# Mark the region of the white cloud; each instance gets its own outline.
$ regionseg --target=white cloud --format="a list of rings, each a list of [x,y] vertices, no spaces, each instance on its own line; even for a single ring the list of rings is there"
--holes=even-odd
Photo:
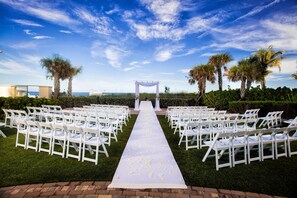
[[[37,27],[43,27],[43,26],[39,24],[32,21],[21,19],[11,19],[13,22],[23,25]]]
[[[68,34],[72,34],[72,32],[68,30],[60,30],[59,32]]]
[[[35,49],[37,46],[38,45],[34,42],[22,42],[18,43],[12,44],[9,46],[15,49]]]
[[[287,74],[292,74],[296,72],[297,70],[297,60],[293,58],[288,58],[281,61],[281,70],[279,71],[278,67],[272,67],[268,69],[274,72],[272,73]]]
[[[48,3],[44,1],[14,1],[0,0],[0,2],[1,2],[10,6],[14,9],[21,11],[29,15],[37,17],[37,18],[45,20],[55,24],[68,26],[81,24],[81,23],[71,18],[68,13],[62,10],[56,8],[56,4],[54,2]],[[14,21],[20,23],[27,25],[42,27],[41,25],[35,23],[31,23],[26,20],[21,20],[23,21]]]
[[[188,74],[191,69],[192,68],[186,68],[188,69],[183,69],[177,70],[180,72],[184,74]]]
[[[131,67],[128,67],[121,69],[126,72],[129,71],[133,70],[140,67],[141,66],[135,66]]]
[[[0,62],[0,72],[1,74],[12,75],[24,75],[37,77],[42,75],[42,74],[26,66],[15,61],[11,59],[8,59]]]
[[[54,37],[46,36],[34,36],[33,38],[38,40],[43,39],[47,39],[52,38]]]
[[[150,64],[151,62],[146,60],[141,62],[143,65]]]
[[[128,54],[128,52],[116,46],[107,46],[109,47],[105,48],[104,53],[105,57],[108,61],[111,66],[115,68],[122,68],[120,67],[122,66],[121,59]]]
[[[82,8],[76,8],[78,9],[74,10],[75,14],[82,20],[85,22],[87,22],[92,29],[92,31],[99,34],[108,35],[110,32],[109,18],[104,16],[99,16],[99,17],[87,10]]]
[[[37,34],[28,29],[25,29],[24,32],[28,35],[35,35]]]
[[[153,13],[157,19],[158,20],[161,22],[169,23],[173,23],[177,21],[181,10],[182,9],[181,2],[177,0],[157,0],[159,1],[151,0],[141,0],[141,3],[145,5],[147,9]]]
[[[254,8],[246,14],[237,18],[235,21],[237,21],[247,17],[252,16],[256,14],[257,14],[263,10],[268,8],[272,6],[277,3],[281,2],[281,0],[275,0],[270,3],[266,5],[258,6]]]
[[[200,56],[204,57],[209,57],[215,55],[215,53],[205,53]]]
[[[29,63],[34,64],[39,64],[41,59],[43,58],[39,56],[34,55],[36,56],[32,55],[22,55],[22,60]]]
[[[113,9],[105,12],[106,14],[111,15],[115,13],[117,13],[121,11],[121,9],[117,6],[116,5]]]
[[[132,66],[139,64],[139,62],[137,61],[133,61],[128,64]]]
[[[163,62],[168,60],[172,58],[174,54],[175,53],[180,51],[185,47],[182,45],[164,45],[166,46],[162,46],[158,47],[155,53],[155,60],[159,62]]]

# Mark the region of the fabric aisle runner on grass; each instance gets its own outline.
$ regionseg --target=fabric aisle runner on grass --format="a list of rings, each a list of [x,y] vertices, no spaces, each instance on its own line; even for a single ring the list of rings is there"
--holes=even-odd
[[[187,188],[179,168],[174,158],[171,150],[168,144],[152,105],[151,101],[142,101],[140,105],[140,111],[124,151],[122,155],[118,166],[112,181],[108,188],[131,188],[135,189],[156,188],[178,188],[185,189]]]

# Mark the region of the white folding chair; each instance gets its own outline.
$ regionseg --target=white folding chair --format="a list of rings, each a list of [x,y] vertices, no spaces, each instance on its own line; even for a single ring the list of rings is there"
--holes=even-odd
[[[251,130],[253,131],[248,131],[246,132],[247,136],[247,150],[248,164],[249,164],[253,161],[261,161],[261,143],[260,136],[259,134],[261,130]],[[257,151],[257,156],[253,156],[252,157],[251,152],[253,149],[254,147]]]
[[[205,162],[211,151],[214,150],[215,152],[216,170],[219,170],[219,168],[228,167],[232,168],[232,145],[233,133],[228,132],[226,133],[217,133],[213,141],[207,141],[203,143],[205,144],[209,147],[202,161]],[[224,163],[219,163],[219,160],[223,155],[227,150],[228,152],[228,162]]]
[[[26,122],[28,127],[27,138],[27,146],[26,144],[27,149],[34,149],[37,153],[38,149],[38,145],[39,139],[40,129],[39,125],[36,122],[28,120]],[[32,140],[34,140],[35,143],[34,146],[29,145],[32,144]]]
[[[53,134],[52,145],[51,150],[52,148],[51,155],[53,155],[54,154],[62,156],[64,159],[66,146],[67,133],[65,131],[65,127],[63,125],[57,124],[52,124],[53,130]],[[62,151],[55,150],[55,145],[60,145],[62,147]]]
[[[278,159],[278,157],[282,157],[283,156],[287,157],[288,156],[287,147],[287,138],[288,140],[287,128],[278,128],[274,130],[274,139],[275,147],[274,145],[275,151],[275,158]],[[283,152],[280,151],[284,150],[283,151]]]
[[[118,139],[117,141],[117,136],[113,129],[113,128],[110,122],[108,121],[110,120],[100,120],[99,127],[102,137],[103,136],[108,138],[108,142],[106,142],[110,147],[111,143],[111,140],[114,139],[117,143]]]
[[[7,137],[0,128],[0,135],[5,138]],[[2,127],[6,126],[6,124],[1,122],[0,123],[0,127],[1,127],[4,126]]]
[[[4,120],[5,126],[7,126],[8,128],[8,125],[11,129],[12,123],[12,112],[10,110],[6,109],[1,109],[4,111],[5,115],[5,122]],[[9,120],[9,125],[8,123]]]
[[[83,150],[82,158],[82,162],[87,161],[94,162],[97,166],[98,160],[98,155],[99,153],[103,153],[107,156],[105,157],[109,157],[108,153],[106,149],[105,145],[108,140],[107,138],[101,137],[99,129],[83,128],[83,146],[82,150]],[[91,158],[86,156],[86,149],[90,149],[89,150],[91,154],[95,152],[95,158]],[[91,138],[89,138],[90,136],[91,134]]]
[[[186,146],[186,150],[193,148],[199,149],[199,140],[198,133],[199,123],[191,122],[189,122],[185,125],[187,126],[182,126],[180,129],[180,139],[178,145],[180,146],[183,141],[185,142]],[[193,146],[189,146],[189,142],[190,140],[192,145]],[[189,136],[191,138],[189,141]],[[196,141],[196,144],[193,143]],[[186,138],[185,139],[185,140],[182,139]]]
[[[212,121],[204,121],[199,124],[198,132],[199,138],[198,137],[199,141],[199,147],[201,148],[207,146],[203,144],[202,145],[202,141],[212,141],[213,137],[212,130]]]
[[[297,153],[297,149],[296,151],[292,151],[291,144],[291,142],[296,141],[297,141],[297,126],[292,126],[287,128],[288,140],[288,154],[290,158],[292,155],[296,155]]]
[[[66,158],[71,157],[79,160],[80,162],[81,156],[81,152],[82,144],[83,134],[82,129],[83,128],[74,126],[68,125],[64,127],[66,127],[67,139],[67,145]],[[77,153],[77,155],[70,153],[70,147],[74,148]]]
[[[274,150],[275,152],[274,145],[275,147],[274,138],[274,133],[273,133],[275,129],[274,128],[270,128],[268,129],[262,129],[260,133],[261,149],[261,160],[264,161],[266,159],[274,159]],[[271,154],[267,155],[266,156],[264,150],[270,150],[271,152]],[[270,147],[267,146],[271,145],[270,146]]]
[[[27,139],[28,129],[26,121],[22,119],[15,119],[15,123],[17,124],[17,128],[16,143],[16,147],[19,146],[25,148],[23,149],[27,149]],[[20,143],[19,137],[20,139],[20,134],[24,135],[24,143]]]
[[[232,140],[232,164],[233,168],[236,164],[238,164],[242,163],[247,164],[247,136],[246,131],[240,131],[233,134],[234,136]],[[236,157],[237,153],[239,153],[239,152],[242,147],[243,149],[243,159],[237,160]]]
[[[53,135],[53,129],[51,124],[49,123],[43,122],[39,122],[40,131],[39,140],[39,152],[43,151],[49,153],[47,154],[51,154],[52,141]],[[46,144],[49,146],[47,147],[49,148],[41,146],[44,144]]]

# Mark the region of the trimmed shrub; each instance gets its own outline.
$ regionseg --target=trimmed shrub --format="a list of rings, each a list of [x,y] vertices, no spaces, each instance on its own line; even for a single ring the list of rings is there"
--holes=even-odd
[[[229,103],[229,112],[244,113],[247,109],[251,109],[260,108],[259,115],[259,116],[264,117],[268,112],[277,111],[284,111],[282,115],[282,118],[287,119],[293,118],[297,116],[297,102],[279,101],[234,101]]]

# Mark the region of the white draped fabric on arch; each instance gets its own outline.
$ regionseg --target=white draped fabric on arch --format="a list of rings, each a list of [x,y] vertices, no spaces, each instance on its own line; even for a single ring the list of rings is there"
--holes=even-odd
[[[140,93],[139,95],[139,86],[149,87],[156,86],[156,96],[155,107],[155,111],[161,111],[160,107],[159,90],[159,81],[136,81],[135,84],[135,106],[134,110],[139,111],[139,106],[140,102],[139,97]]]

